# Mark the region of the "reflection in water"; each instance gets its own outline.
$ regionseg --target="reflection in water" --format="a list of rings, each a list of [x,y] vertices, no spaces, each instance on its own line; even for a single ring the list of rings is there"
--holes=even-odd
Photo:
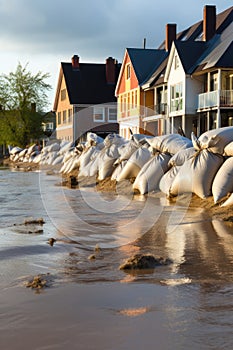
[[[211,221],[202,210],[192,209],[170,203],[164,197],[154,196],[130,196],[106,194],[99,194],[91,190],[84,191],[72,190],[56,185],[59,181],[58,177],[32,173],[13,173],[5,171],[0,173],[1,194],[0,235],[1,286],[8,288],[12,285],[18,285],[24,276],[40,273],[51,272],[61,283],[74,282],[84,286],[89,282],[97,285],[110,286],[108,295],[102,297],[109,301],[108,310],[112,310],[112,304],[122,291],[121,306],[116,305],[114,317],[138,319],[144,324],[144,338],[153,340],[154,331],[158,337],[160,332],[150,328],[156,318],[164,334],[165,349],[188,349],[192,343],[191,349],[233,349],[232,327],[233,321],[233,245],[232,226],[216,220]],[[122,262],[138,253],[143,254],[151,253],[156,257],[171,258],[174,264],[154,268],[148,271],[134,271],[130,273],[118,270]],[[42,234],[27,234],[19,224],[29,217],[44,217],[45,223]],[[52,248],[47,242],[50,237],[57,239]],[[90,303],[93,303],[98,294],[91,294]],[[63,324],[60,328],[67,330],[70,325]],[[91,320],[86,320],[87,330]],[[42,324],[40,319],[36,319],[37,324]],[[90,254],[95,257],[89,260]],[[94,249],[98,243],[99,249]]]

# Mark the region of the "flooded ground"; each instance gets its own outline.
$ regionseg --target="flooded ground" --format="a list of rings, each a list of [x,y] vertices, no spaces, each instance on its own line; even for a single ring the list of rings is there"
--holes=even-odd
[[[210,218],[204,210],[185,207],[169,203],[160,193],[147,197],[121,194],[121,188],[117,194],[101,193],[88,187],[72,190],[59,185],[60,179],[58,175],[48,175],[44,172],[24,172],[1,169],[0,174],[0,254],[1,274],[0,287],[1,291],[0,306],[0,348],[6,350],[25,349],[143,349],[148,347],[158,349],[233,349],[233,343],[233,226]],[[119,270],[119,266],[133,254],[148,254],[173,260],[172,264],[149,270],[127,272]],[[38,293],[24,286],[28,280],[41,273],[48,281],[49,287]],[[25,224],[25,220],[29,220],[43,218],[44,224]],[[53,245],[48,244],[51,237],[56,240]]]

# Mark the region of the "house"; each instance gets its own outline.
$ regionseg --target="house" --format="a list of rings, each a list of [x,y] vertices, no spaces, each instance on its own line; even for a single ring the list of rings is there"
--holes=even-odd
[[[147,134],[159,135],[178,131],[179,129],[189,137],[193,130],[197,135],[213,127],[231,125],[232,121],[232,45],[232,7],[217,15],[215,6],[205,5],[203,13],[203,19],[180,32],[176,34],[176,24],[166,24],[165,39],[158,48],[153,50],[141,49],[126,49],[116,89],[116,94],[118,102],[118,118],[121,136],[129,137],[129,127],[135,132]],[[154,53],[149,65],[147,56],[150,50]],[[135,109],[135,94],[137,90],[137,107]],[[218,85],[213,86],[213,80],[218,81]],[[210,102],[215,94],[215,101]]]
[[[203,19],[201,28],[199,35],[188,41],[176,40],[173,43],[164,75],[168,91],[167,97],[168,111],[167,115],[169,124],[168,128],[170,132],[175,132],[181,126],[188,138],[193,130],[198,135],[207,130],[226,126],[233,125],[233,6],[217,16],[215,6],[209,5],[205,5],[203,12]]]
[[[230,81],[233,63],[231,57],[233,57],[232,48],[232,7],[217,15],[215,6],[205,5],[203,12],[203,20],[178,33],[172,45],[169,55],[148,80],[142,84],[142,88],[145,92],[150,91],[154,91],[154,112],[149,116],[145,116],[141,119],[144,123],[144,129],[151,130],[154,128],[154,135],[165,133],[173,133],[179,130],[183,131],[188,138],[193,130],[198,136],[205,131],[215,127],[231,125],[232,109],[232,88]],[[220,80],[222,85],[221,89],[213,86],[213,75]],[[223,100],[222,95],[227,95],[227,101],[223,104]],[[160,45],[160,49],[164,48],[166,41]],[[215,93],[215,101],[209,102]],[[204,98],[206,101],[202,107]],[[221,111],[222,117],[219,116]]]
[[[91,131],[96,133],[100,136],[104,137],[109,133],[119,131],[119,126],[117,120],[117,113],[115,91],[116,84],[121,65],[113,57],[108,57],[105,64],[97,63],[81,63],[79,59],[78,55],[74,55],[70,62],[62,62],[61,64],[57,87],[54,104],[54,110],[56,113],[56,138],[65,140],[74,141],[78,139],[85,139],[87,132]]]
[[[141,88],[143,83],[159,65],[163,62],[167,55],[166,50],[149,49],[143,48],[126,48],[116,88],[117,106],[118,120],[120,127],[119,134],[128,139],[130,135],[130,130],[134,133],[144,133],[142,118],[147,109],[151,109],[154,103],[152,93],[144,94]]]

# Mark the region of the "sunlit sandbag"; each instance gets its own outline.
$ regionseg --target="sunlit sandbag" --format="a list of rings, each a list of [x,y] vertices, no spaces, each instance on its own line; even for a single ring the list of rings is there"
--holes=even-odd
[[[233,141],[229,143],[224,147],[224,156],[233,156]]]
[[[123,180],[132,178],[137,176],[139,172],[145,163],[150,159],[152,155],[148,148],[149,147],[146,147],[142,146],[133,153],[129,159],[119,175],[116,180],[118,181],[118,182]]]
[[[168,196],[169,196],[170,189],[174,180],[177,175],[180,168],[180,166],[174,166],[168,170],[162,177],[160,180],[159,185],[159,189]]]
[[[123,160],[123,161],[116,165],[112,174],[111,179],[112,180],[116,180],[119,175],[126,164],[127,162],[127,160]]]
[[[170,196],[176,196],[180,194],[187,193],[194,193],[201,198],[206,198],[212,194],[212,184],[215,176],[218,170],[222,164],[224,160],[222,156],[208,151],[207,149],[203,149],[190,159],[186,161],[181,167],[171,186],[170,191]]]
[[[191,148],[182,149],[177,152],[177,153],[173,155],[169,161],[169,166],[180,166],[184,164],[184,162],[194,155],[196,153],[196,149],[193,147],[189,147]]]
[[[192,132],[193,146],[197,149],[207,149],[208,147],[208,150],[214,153],[222,154],[224,153],[224,149],[226,145],[233,141],[233,126],[228,126],[230,127],[224,127],[207,131],[201,135],[198,139],[195,139]]]
[[[182,149],[185,149],[193,146],[192,141],[189,139],[179,134],[170,134],[168,135],[156,136],[152,138],[146,138],[146,140],[154,149],[163,153],[169,153],[172,155],[176,154],[176,153]]]
[[[226,201],[222,204],[221,203],[221,207],[232,206],[233,206],[233,192]]]
[[[127,142],[119,147],[118,146],[119,157],[116,161],[115,163],[116,165],[125,160],[128,160],[132,155],[139,147],[133,140],[131,140]]]
[[[233,157],[231,157],[225,160],[225,161],[219,169],[214,179],[212,187],[212,191],[215,204],[216,203],[222,199],[229,193],[233,192]]]
[[[136,178],[133,184],[133,189],[139,190],[138,191],[142,194],[156,190],[159,188],[159,182],[162,177],[164,174],[168,169],[168,163],[171,157],[170,155],[166,154],[158,153],[151,158],[141,169]]]
[[[114,164],[116,160],[119,156],[118,150],[118,146],[117,145],[113,143],[110,147],[107,147],[101,151],[101,153],[99,157],[98,166],[98,178],[99,180],[103,180],[107,177],[111,176],[114,170]]]

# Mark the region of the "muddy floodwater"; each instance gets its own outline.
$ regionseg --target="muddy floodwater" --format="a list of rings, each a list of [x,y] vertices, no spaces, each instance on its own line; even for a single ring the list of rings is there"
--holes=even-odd
[[[156,349],[160,350],[198,349],[233,349],[233,228],[232,224],[212,219],[205,210],[171,203],[161,194],[142,196],[126,193],[119,188],[116,193],[100,193],[93,187],[82,187],[78,189],[69,189],[60,185],[61,179],[58,174],[49,175],[44,172],[24,172],[1,168],[0,174],[0,350],[41,350],[62,349],[103,350]],[[126,260],[136,254],[149,254],[159,257],[169,258],[173,263],[148,270],[123,271],[118,268]],[[38,290],[26,287],[29,280],[40,274],[47,282],[46,287]]]

